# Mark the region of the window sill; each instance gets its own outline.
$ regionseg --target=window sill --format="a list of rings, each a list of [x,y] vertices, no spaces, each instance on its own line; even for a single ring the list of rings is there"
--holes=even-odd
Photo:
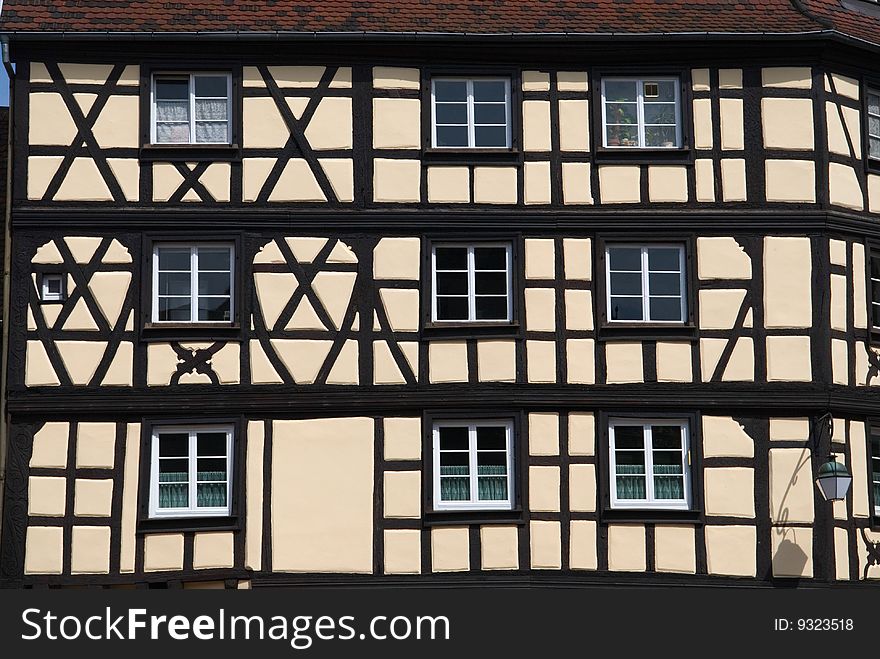
[[[599,328],[598,340],[603,341],[624,339],[641,340],[656,340],[679,339],[693,341],[697,341],[697,327],[693,324],[678,324],[672,325],[648,323],[616,323],[603,325]]]
[[[240,522],[237,516],[221,516],[217,517],[150,518],[138,520],[136,534],[140,535],[148,533],[161,532],[184,532],[193,530],[204,531],[235,531],[240,530]]]
[[[190,161],[199,160],[232,161],[239,160],[241,156],[240,148],[237,144],[224,145],[177,144],[146,144],[141,146],[139,153],[140,160],[149,162],[156,161]]]
[[[518,334],[520,329],[519,323],[498,323],[494,322],[482,323],[428,323],[423,327],[422,334],[425,338],[456,338],[479,337],[483,338],[499,336],[508,337]]]
[[[621,164],[644,163],[648,164],[657,163],[687,163],[692,162],[693,158],[690,147],[670,148],[597,147],[595,151],[595,160],[604,164]]]
[[[423,159],[428,162],[434,162],[446,164],[467,164],[478,162],[516,164],[521,161],[522,155],[520,151],[513,149],[485,149],[481,148],[467,149],[452,148],[448,149],[440,148],[425,148],[423,152]]]
[[[203,324],[149,324],[143,327],[140,338],[144,342],[153,342],[175,340],[209,340],[238,339],[241,334],[241,327],[237,324],[219,323],[221,324],[207,323]]]
[[[507,510],[483,510],[469,509],[457,511],[444,510],[440,511],[426,511],[423,516],[423,525],[427,527],[438,526],[457,526],[477,524],[484,525],[498,524],[503,525],[525,525],[521,508]]]
[[[698,510],[665,509],[653,508],[636,509],[632,508],[605,508],[600,515],[602,522],[674,524],[687,523],[698,525],[703,525],[702,511]]]

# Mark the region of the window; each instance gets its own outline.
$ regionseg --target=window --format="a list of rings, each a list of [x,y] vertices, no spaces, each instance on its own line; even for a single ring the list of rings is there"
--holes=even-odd
[[[436,322],[456,321],[461,322],[510,322],[512,317],[511,272],[511,245],[507,243],[481,244],[441,244],[433,246],[432,255],[433,292],[432,307],[432,319]]]
[[[231,491],[232,443],[233,431],[231,426],[206,426],[184,427],[160,426],[153,429],[151,452],[150,513],[151,518],[172,517],[229,516],[231,511]]]
[[[473,79],[455,78],[432,79],[432,145],[436,148],[511,148],[510,79],[477,78]]]
[[[688,444],[688,422],[681,420],[655,420],[611,419],[609,423],[611,490],[611,508],[649,508],[690,509],[690,458]]]
[[[42,274],[40,292],[40,297],[43,302],[58,302],[65,300],[65,277],[61,274],[54,273],[50,274]]]
[[[871,470],[872,492],[872,497],[874,516],[880,516],[880,428],[872,429],[871,440]]]
[[[450,421],[436,422],[433,427],[434,508],[438,510],[473,509],[511,509],[513,500],[512,459],[513,421],[488,420],[484,421]]]
[[[607,272],[606,276],[607,318],[609,322],[681,323],[687,318],[685,252],[683,245],[657,244],[653,245],[611,244],[606,247]]]
[[[868,152],[869,158],[880,160],[880,92],[876,89],[868,89],[866,94],[867,100],[867,116]]]
[[[152,103],[151,140],[153,144],[229,144],[231,140],[231,75],[223,73],[201,73],[197,74],[158,74],[153,76]]]
[[[232,262],[233,250],[231,246],[214,244],[186,245],[174,244],[164,244],[154,246],[153,259],[153,322],[181,322],[185,323],[206,322],[231,322],[233,297]]]
[[[677,148],[681,146],[680,84],[678,78],[602,78],[602,102],[603,146],[611,148]]]
[[[880,330],[880,251],[876,252],[871,252],[870,257],[870,313],[872,327],[876,330]]]

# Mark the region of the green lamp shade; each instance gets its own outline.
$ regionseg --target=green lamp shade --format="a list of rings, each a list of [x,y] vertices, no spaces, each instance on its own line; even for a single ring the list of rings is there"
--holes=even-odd
[[[832,459],[820,466],[816,482],[825,500],[833,501],[844,499],[852,483],[852,477],[843,464]]]

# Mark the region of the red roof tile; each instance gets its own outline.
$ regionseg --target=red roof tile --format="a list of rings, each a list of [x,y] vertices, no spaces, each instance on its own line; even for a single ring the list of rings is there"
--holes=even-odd
[[[473,0],[462,2],[450,0],[306,0],[294,2],[277,0],[193,0],[176,2],[165,0],[4,0],[0,18],[0,29],[9,32],[94,32],[304,32],[577,33],[796,33],[832,30],[880,43],[880,21],[843,8],[837,0],[805,0],[812,15],[794,5],[800,0]]]

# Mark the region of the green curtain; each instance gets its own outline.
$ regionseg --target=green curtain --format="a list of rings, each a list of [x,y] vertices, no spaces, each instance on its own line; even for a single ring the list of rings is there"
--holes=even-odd
[[[616,466],[617,472],[617,499],[645,499],[647,495],[645,482],[644,469],[643,465],[618,465]]]
[[[508,497],[506,467],[503,465],[489,465],[485,466],[478,466],[478,498],[482,501],[506,501]]]
[[[159,508],[184,508],[189,505],[188,496],[188,489],[187,474],[184,472],[165,472],[159,474]]]
[[[227,490],[226,475],[226,471],[197,472],[197,507],[223,507],[227,505],[226,498]],[[202,482],[204,481],[223,481],[221,482]]]
[[[654,465],[654,493],[655,499],[684,499],[684,486],[681,465]]]
[[[460,466],[440,466],[440,475],[446,477],[441,479],[441,501],[466,501],[470,500],[470,485],[468,468],[465,464]]]

